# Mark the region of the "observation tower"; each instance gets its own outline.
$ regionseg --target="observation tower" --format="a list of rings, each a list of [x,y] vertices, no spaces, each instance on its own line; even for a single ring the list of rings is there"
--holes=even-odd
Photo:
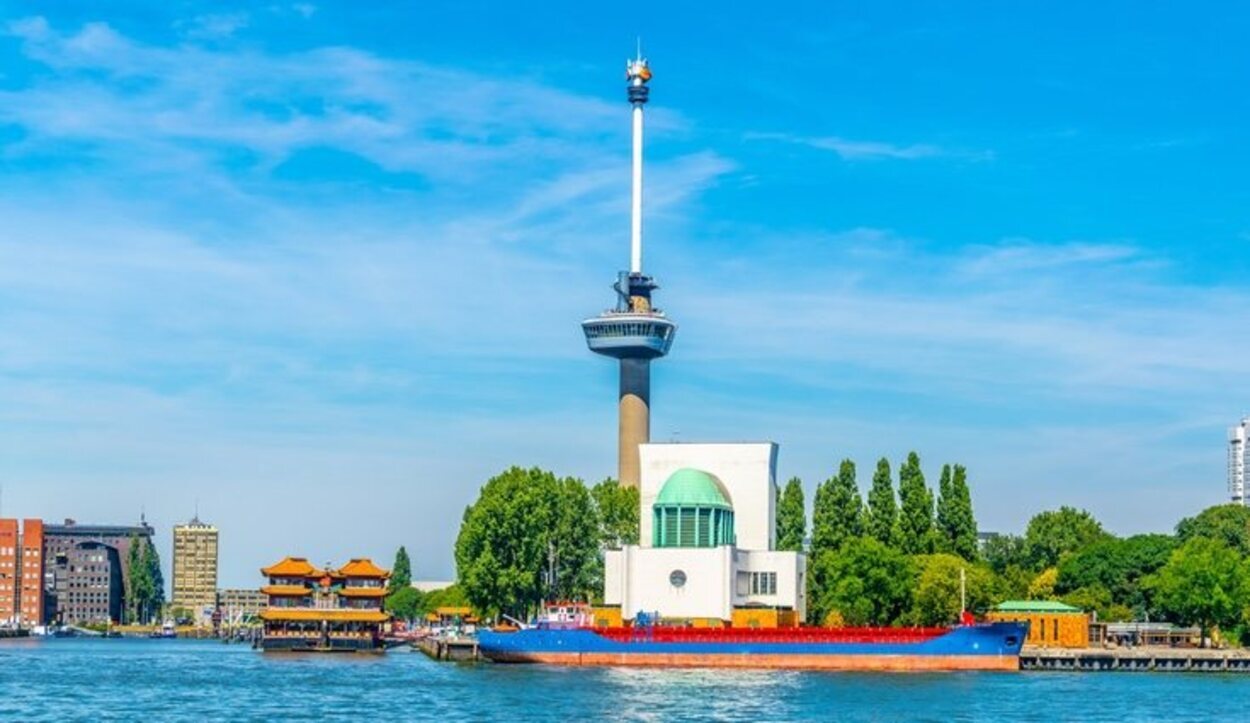
[[[643,109],[648,100],[651,73],[648,62],[639,52],[635,59],[626,62],[627,97],[632,107],[632,186],[631,253],[629,271],[620,271],[614,286],[617,296],[615,308],[581,322],[589,350],[618,360],[620,369],[619,396],[618,478],[621,485],[638,487],[640,480],[639,445],[649,441],[650,383],[650,362],[668,354],[677,326],[652,304],[652,294],[658,287],[655,280],[642,272],[642,167]]]

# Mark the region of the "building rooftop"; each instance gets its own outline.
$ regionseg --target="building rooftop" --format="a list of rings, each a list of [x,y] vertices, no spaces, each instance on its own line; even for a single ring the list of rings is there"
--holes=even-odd
[[[1051,613],[1080,613],[1081,609],[1058,601],[1036,600],[1009,600],[999,604],[994,609],[1000,612]]]
[[[665,482],[654,504],[666,506],[714,507],[732,509],[728,494],[719,479],[705,471],[689,468],[681,468],[671,474]]]

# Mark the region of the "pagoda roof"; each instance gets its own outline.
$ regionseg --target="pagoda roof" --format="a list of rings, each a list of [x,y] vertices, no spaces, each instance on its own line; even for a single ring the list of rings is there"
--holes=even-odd
[[[344,577],[365,578],[375,578],[384,579],[389,577],[389,572],[377,566],[368,558],[353,558],[350,562],[343,566],[338,570],[338,574]]]
[[[321,571],[317,570],[306,558],[289,556],[274,565],[261,569],[262,575],[273,577],[312,577],[321,576]]]
[[[260,616],[263,620],[272,621],[316,621],[325,620],[339,622],[366,622],[381,623],[390,620],[390,615],[384,612],[376,610],[335,609],[267,608],[261,611]]]

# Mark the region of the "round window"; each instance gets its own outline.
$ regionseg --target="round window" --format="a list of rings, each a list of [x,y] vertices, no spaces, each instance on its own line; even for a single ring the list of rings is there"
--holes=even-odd
[[[679,588],[684,586],[687,580],[686,573],[679,569],[671,572],[669,579],[671,585]]]

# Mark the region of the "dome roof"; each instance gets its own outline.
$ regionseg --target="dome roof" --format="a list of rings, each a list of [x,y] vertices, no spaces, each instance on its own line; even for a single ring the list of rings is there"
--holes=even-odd
[[[713,475],[704,471],[690,468],[681,468],[671,474],[664,484],[654,504],[658,506],[669,506],[706,507],[732,509],[728,494],[720,480]]]

